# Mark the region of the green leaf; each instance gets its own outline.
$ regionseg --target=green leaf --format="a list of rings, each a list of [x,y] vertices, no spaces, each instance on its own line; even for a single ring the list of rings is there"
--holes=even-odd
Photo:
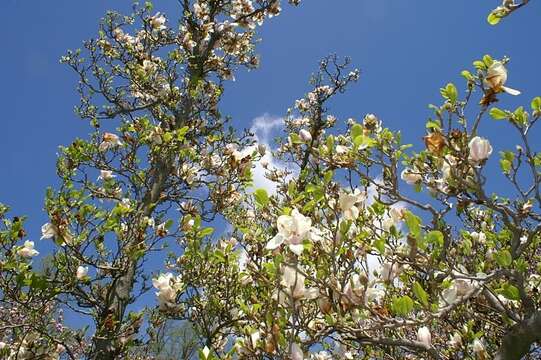
[[[447,83],[446,90],[448,95],[451,102],[451,103],[455,103],[457,100],[458,96],[458,92],[455,85],[451,83],[449,83],[448,85]]]
[[[351,138],[354,139],[359,136],[362,135],[363,135],[363,127],[359,124],[354,124],[351,129]]]
[[[392,307],[394,311],[397,315],[403,316],[407,316],[410,312],[411,313],[414,307],[414,302],[408,295],[397,298],[395,298],[392,303]]]
[[[256,202],[259,207],[265,207],[269,202],[269,198],[268,194],[266,190],[261,188],[262,189],[257,189],[254,193],[254,197]]]
[[[418,300],[425,306],[428,306],[428,295],[421,285],[417,282],[415,282],[413,286],[413,291]]]
[[[539,111],[541,111],[541,97],[537,96],[539,97],[536,97],[532,100],[531,105],[532,110]]]
[[[474,67],[479,70],[486,70],[487,68],[487,67],[483,61],[477,60],[473,62]]]
[[[441,130],[441,124],[439,120],[429,120],[426,124],[426,128],[429,129]]]
[[[470,81],[474,80],[474,78],[470,71],[466,70],[463,70],[461,73],[461,74],[466,80]]]
[[[507,112],[496,107],[494,107],[490,109],[489,113],[492,118],[496,120],[508,119],[508,116]]]
[[[211,227],[208,227],[203,229],[199,232],[199,236],[202,237],[208,236],[212,234],[214,231],[215,230]]]
[[[458,93],[455,85],[451,83],[448,83],[445,88],[441,88],[440,91],[441,95],[451,103],[455,103],[458,97]]]
[[[512,163],[509,161],[505,159],[501,159],[500,162],[500,167],[505,174],[509,174],[511,170],[512,166]]]
[[[487,68],[489,67],[493,64],[493,60],[491,56],[487,54],[483,56],[483,61]]]
[[[362,135],[358,135],[360,136],[355,137],[353,141],[355,148],[359,148],[363,149],[371,147],[375,144],[375,141],[369,137]]]
[[[413,236],[413,237],[417,238],[420,236],[421,228],[421,220],[420,218],[409,211],[408,210],[405,214],[406,224],[410,232]]]
[[[505,267],[509,267],[512,263],[512,257],[511,253],[507,250],[502,250],[495,254],[496,261],[500,266]]]
[[[373,244],[373,245],[382,256],[385,252],[385,241],[382,239],[376,239]]]
[[[500,289],[496,290],[497,293],[502,295],[508,299],[513,300],[520,300],[520,294],[518,288],[508,283],[504,283]]]
[[[488,16],[487,18],[487,22],[491,25],[496,25],[500,22],[502,18],[494,13],[495,12],[491,12]]]
[[[444,237],[442,232],[441,231],[433,230],[435,231],[430,231],[426,236],[426,242],[434,244],[440,247],[442,247],[444,243]]]
[[[528,120],[528,114],[527,114],[522,106],[520,106],[514,111],[513,115],[514,121],[515,121],[520,124],[526,124]]]

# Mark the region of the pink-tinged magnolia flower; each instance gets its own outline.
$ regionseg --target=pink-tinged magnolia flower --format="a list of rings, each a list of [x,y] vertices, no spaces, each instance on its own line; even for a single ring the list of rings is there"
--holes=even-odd
[[[310,142],[312,140],[312,136],[310,132],[309,131],[305,129],[301,129],[299,133],[299,136],[302,141],[306,143]]]
[[[111,179],[117,176],[115,175],[114,175],[112,171],[108,170],[100,170],[100,176],[99,174],[98,180],[106,180]]]
[[[304,360],[304,355],[302,350],[300,346],[296,343],[292,343],[291,346],[291,352],[290,354],[291,360]]]
[[[359,209],[355,204],[362,202],[366,199],[366,193],[362,192],[357,188],[353,193],[349,193],[341,190],[339,197],[339,201],[340,209],[343,211],[345,219],[351,220],[355,220],[359,215]]]
[[[415,173],[410,169],[404,169],[401,174],[401,179],[407,183],[409,185],[414,185],[418,183],[422,180],[422,176],[419,174]]]
[[[165,24],[166,20],[165,16],[159,12],[150,18],[150,24],[153,29],[158,31],[166,29],[166,28]]]
[[[23,247],[18,250],[17,254],[23,257],[31,257],[35,256],[39,254],[39,252],[34,249],[34,242],[32,241],[27,241],[29,240],[25,241]]]
[[[420,327],[417,332],[417,340],[423,344],[428,347],[431,347],[431,334],[429,329],[426,326]]]
[[[517,90],[510,88],[504,86],[507,80],[507,70],[501,61],[494,61],[487,71],[486,77],[484,81],[484,85],[492,90],[497,93],[503,91],[511,95],[519,95],[521,92]]]
[[[115,134],[109,133],[107,132],[103,134],[103,139],[99,146],[99,150],[103,152],[108,150],[111,148],[122,145],[122,143],[117,135]]]
[[[487,159],[491,154],[493,150],[488,140],[477,136],[470,140],[469,145],[469,159],[475,162],[480,162]]]
[[[288,245],[291,251],[297,255],[302,254],[304,248],[302,242],[306,239],[310,239],[311,227],[311,219],[300,214],[297,209],[293,209],[291,215],[280,215],[277,220],[278,233],[267,243],[266,248],[272,250],[277,248],[284,243]]]
[[[87,276],[88,272],[88,267],[82,266],[78,266],[76,273],[76,277],[78,280],[82,280]]]
[[[56,226],[50,223],[45,223],[41,228],[42,235],[40,239],[49,239],[54,237],[58,235],[58,230]]]
[[[152,280],[153,285],[158,291],[156,293],[159,302],[160,308],[163,308],[170,304],[174,303],[176,296],[176,291],[172,285],[173,278],[173,274],[168,273],[166,274],[160,274],[158,278]]]

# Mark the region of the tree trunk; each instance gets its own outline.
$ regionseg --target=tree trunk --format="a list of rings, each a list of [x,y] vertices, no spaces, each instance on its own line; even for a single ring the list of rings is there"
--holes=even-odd
[[[501,346],[496,355],[495,360],[520,360],[525,355],[529,353],[531,345],[535,342],[541,340],[541,312],[536,312],[525,320],[513,326],[510,330],[504,337]]]

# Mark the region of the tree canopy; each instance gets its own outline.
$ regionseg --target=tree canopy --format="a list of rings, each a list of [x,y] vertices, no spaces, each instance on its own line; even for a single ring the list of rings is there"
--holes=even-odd
[[[441,103],[432,106],[422,150],[417,151],[375,114],[341,119],[333,113],[332,101],[361,78],[349,58],[333,55],[323,58],[309,82],[311,89],[285,111],[283,132],[272,149],[259,142],[249,131],[239,131],[220,108],[225,83],[241,68],[256,69],[260,61],[256,51],[258,28],[282,11],[279,0],[178,0],[179,16],[157,13],[150,2],[134,5],[131,15],[109,11],[100,23],[97,38],[84,42],[83,48],[69,52],[60,60],[77,74],[80,102],[75,111],[92,126],[93,132],[62,148],[56,165],[60,186],[48,189],[44,205],[50,221],[42,226],[42,240],[54,243],[54,252],[40,255],[25,232],[25,217],[11,215],[7,206],[0,205],[0,359],[151,359],[156,358],[243,359],[519,359],[536,354],[541,338],[541,251],[541,153],[537,151],[536,124],[541,115],[541,97],[526,99],[523,107],[506,109],[505,98],[520,95],[520,85],[508,80],[508,58],[479,57],[461,71],[462,82],[441,87]],[[520,143],[513,149],[495,149],[479,129],[480,122],[491,122],[516,135]],[[486,19],[493,26],[529,3],[504,0]],[[500,172],[509,185],[502,193],[493,192],[485,165],[499,157]],[[254,188],[254,168],[262,168],[272,187]],[[71,328],[63,320],[65,311],[77,313],[85,327]],[[155,303],[145,304],[141,299],[148,292],[155,292]],[[166,260],[162,267],[149,266],[156,256]]]

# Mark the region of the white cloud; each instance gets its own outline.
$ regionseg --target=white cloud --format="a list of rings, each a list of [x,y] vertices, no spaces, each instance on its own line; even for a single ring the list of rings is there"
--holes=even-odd
[[[272,145],[272,140],[273,132],[281,129],[284,124],[284,118],[272,116],[268,114],[263,114],[263,115],[255,118],[252,122],[251,131],[254,135],[257,144],[262,144],[266,146],[267,151],[263,159],[268,162],[268,168],[281,169],[285,169],[286,166],[273,157],[271,151],[273,150]],[[265,169],[259,161],[253,170],[253,183],[254,189],[263,188],[270,194],[274,194],[276,191],[276,184],[265,177]]]

